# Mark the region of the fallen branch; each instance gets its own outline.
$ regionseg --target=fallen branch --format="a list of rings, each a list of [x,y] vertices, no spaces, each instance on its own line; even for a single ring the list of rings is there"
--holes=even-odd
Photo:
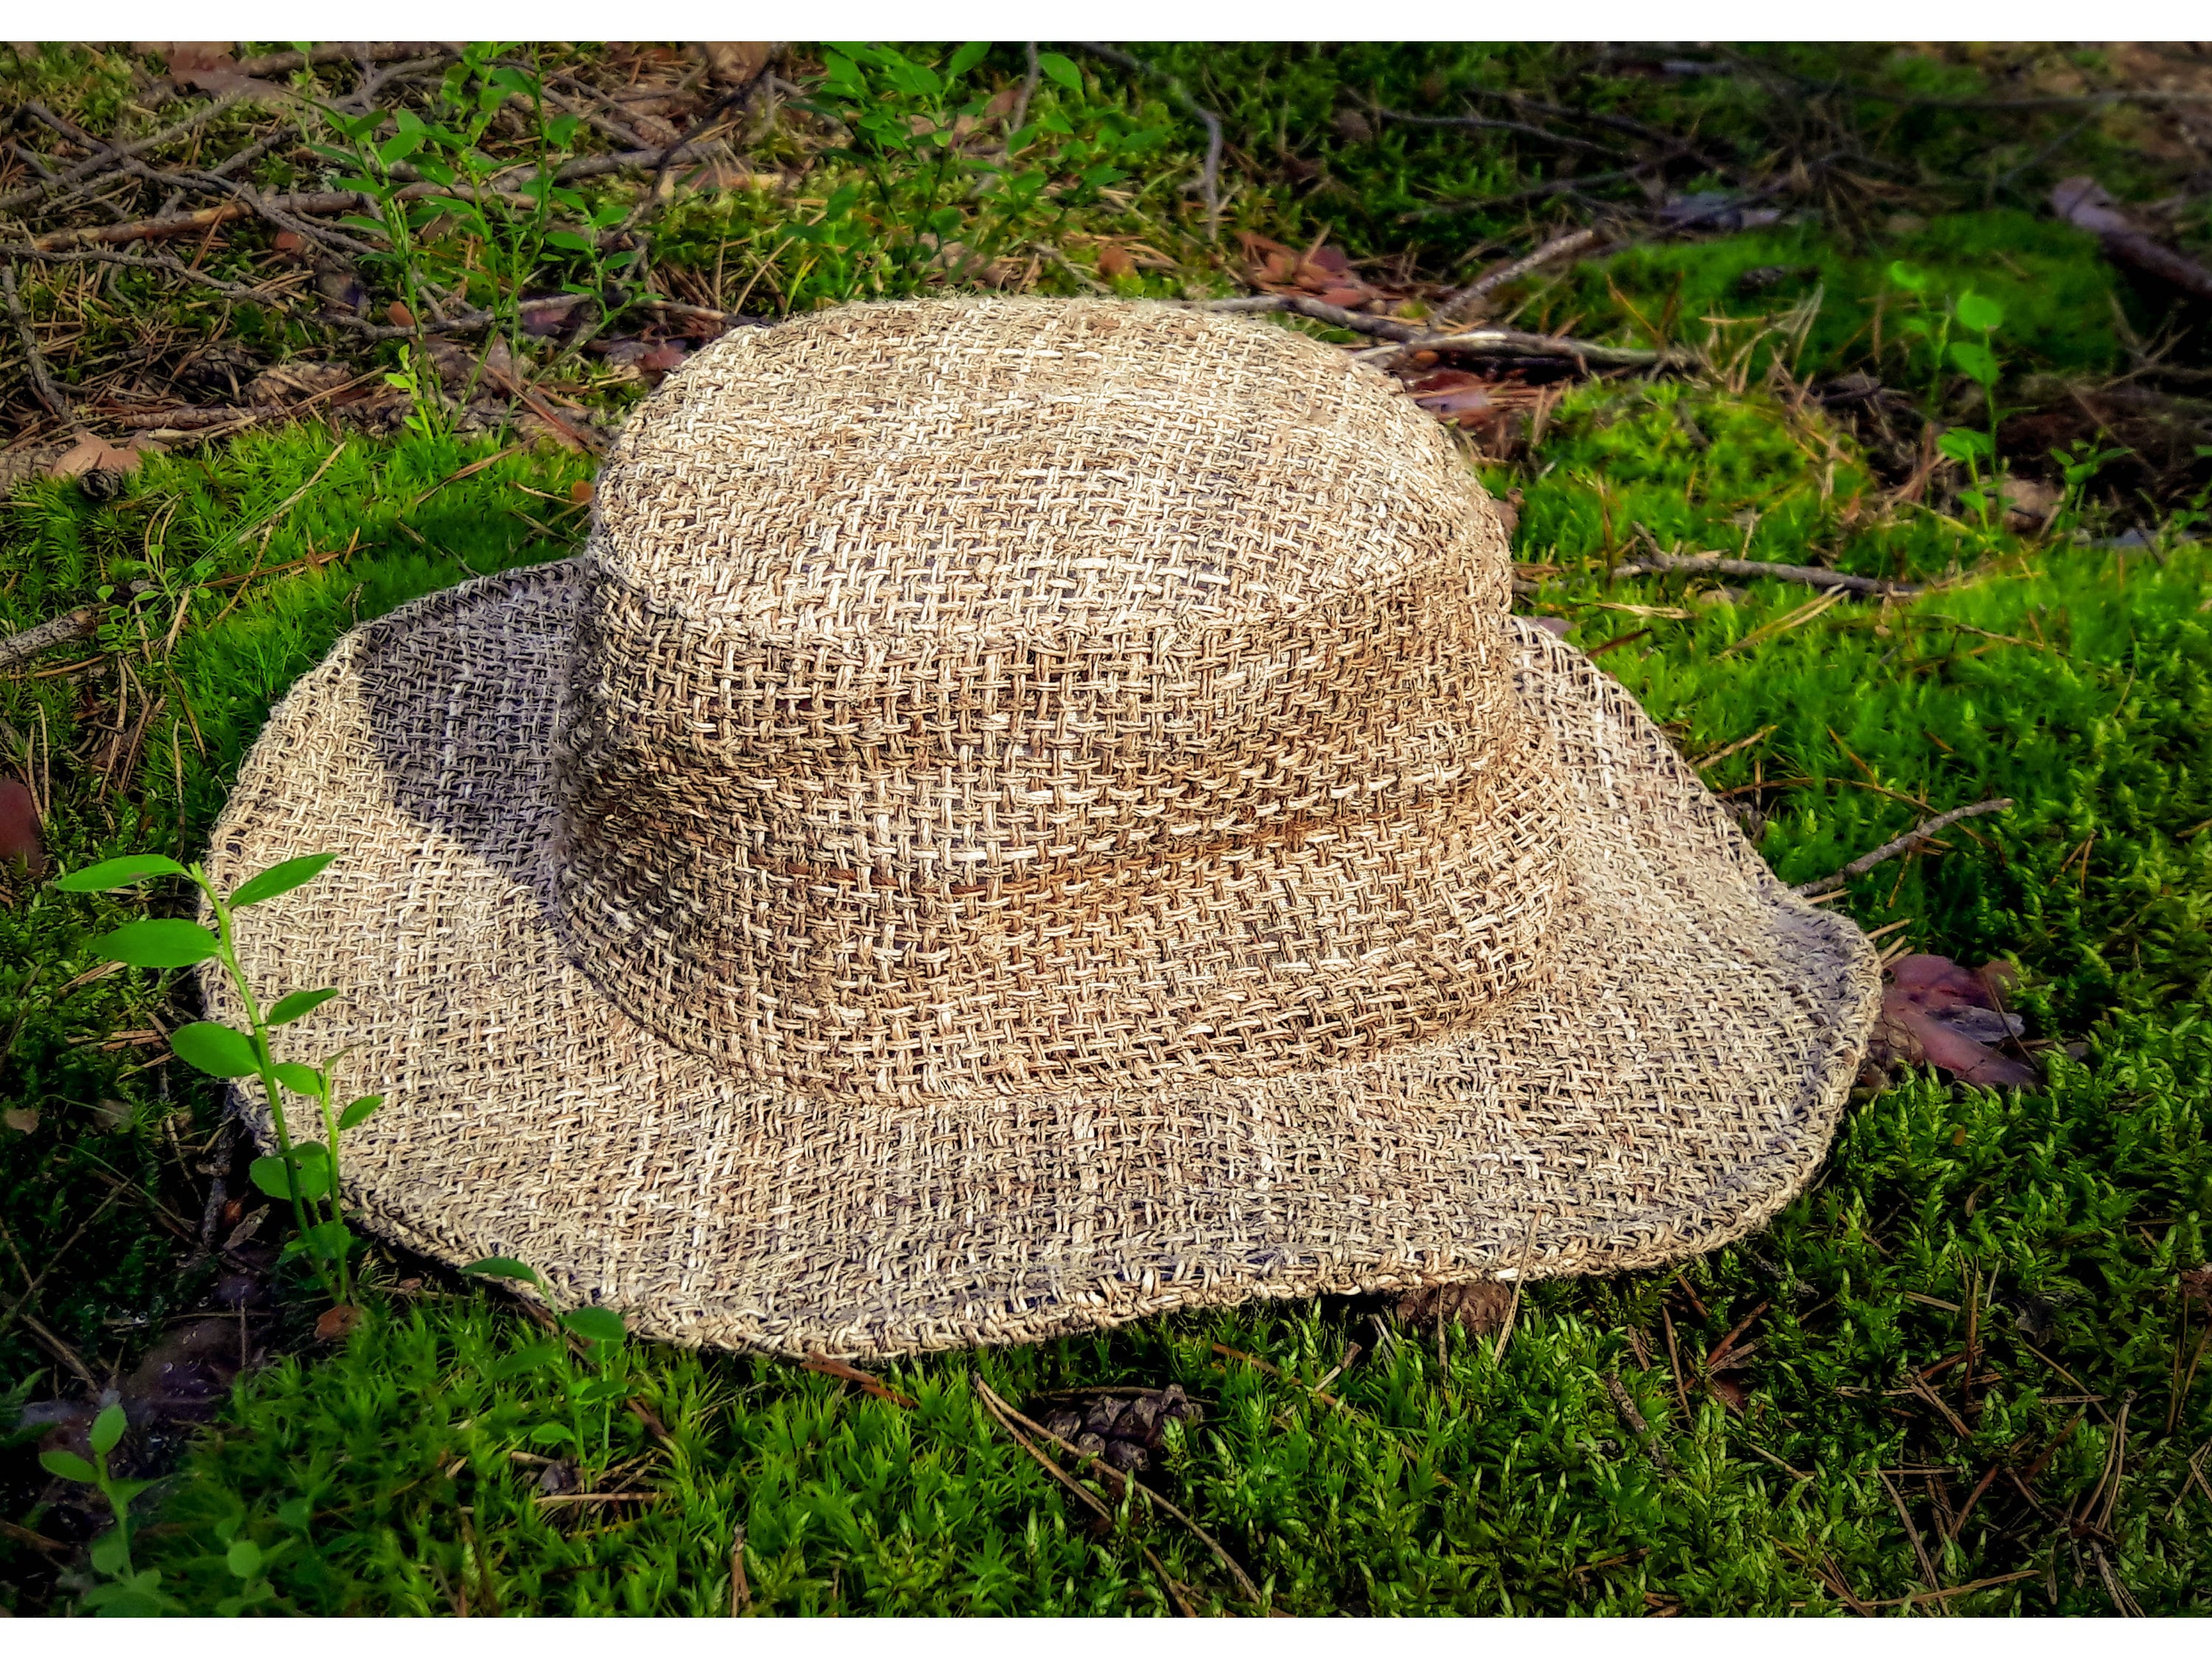
[[[2212,301],[2212,270],[2144,233],[2095,179],[2077,175],[2054,186],[2050,197],[2054,210],[2065,221],[2099,237],[2107,257],[2165,282],[2199,299]]]
[[[1796,885],[1794,890],[1802,895],[1812,895],[1843,886],[1850,879],[1864,873],[1885,861],[1910,850],[1955,823],[1972,817],[2009,808],[2014,803],[2010,799],[1995,798],[1951,810],[1928,820],[1917,828],[1848,864],[1834,874]]]
[[[15,262],[11,259],[0,268],[0,283],[4,283],[4,298],[9,318],[21,342],[31,382],[39,398],[52,416],[64,420],[69,419],[69,406],[50,374],[19,297]]]
[[[1346,330],[1385,339],[1392,343],[1363,354],[1388,369],[1417,349],[1478,356],[1539,357],[1571,360],[1583,367],[1686,370],[1701,366],[1701,360],[1693,353],[1617,347],[1561,337],[1501,328],[1439,333],[1402,319],[1354,312],[1304,295],[1279,293],[1195,302],[1196,308],[1236,313],[1291,313]]]
[[[1194,302],[1198,309],[1235,313],[1259,313],[1288,312],[1346,330],[1401,343],[1420,339],[1426,331],[1419,324],[1352,311],[1302,294],[1269,294]]]
[[[1581,251],[1598,240],[1601,234],[1595,228],[1586,228],[1547,240],[1529,253],[1485,274],[1471,284],[1448,296],[1431,318],[1431,327],[1438,334],[1448,333],[1466,313],[1493,291],[1554,261]]]
[[[1703,366],[1703,359],[1695,353],[1674,349],[1658,350],[1611,346],[1567,337],[1501,328],[1417,336],[1397,350],[1384,354],[1386,368],[1415,349],[1466,356],[1559,358],[1573,361],[1587,373],[1590,367],[1649,369],[1674,372],[1692,371]]]
[[[237,94],[221,97],[196,111],[191,116],[145,137],[120,145],[106,147],[47,179],[0,196],[0,211],[10,210],[58,190],[65,190],[124,159],[131,158],[187,136],[240,100]]]
[[[98,625],[98,612],[91,607],[84,607],[36,625],[0,641],[0,670],[5,670],[55,647],[94,634]]]
[[[240,198],[189,213],[166,215],[106,226],[68,228],[34,238],[27,246],[39,253],[201,234],[234,221],[259,216],[285,226],[286,218],[376,212],[377,198],[360,191],[329,190],[262,196],[247,186],[211,173],[187,176],[185,183],[230,191]],[[579,158],[555,171],[554,179],[562,183],[627,170],[652,171],[667,163],[703,158],[720,140],[687,141],[664,150],[641,150]],[[535,213],[539,204],[524,186],[538,181],[536,176],[476,188],[420,179],[403,185],[392,196],[399,203],[442,198],[473,201],[488,197]],[[749,175],[749,183],[779,186],[783,181],[780,175]],[[143,172],[159,182],[171,182],[148,168]]]
[[[227,297],[257,304],[271,303],[270,284],[251,286],[229,283],[184,263],[165,251],[149,257],[118,252],[107,248],[88,246],[62,251],[48,251],[31,243],[0,243],[0,257],[26,258],[54,264],[94,262],[165,272],[208,288]]]
[[[1910,598],[1924,591],[1921,585],[1856,576],[1824,568],[1749,560],[1711,554],[1674,555],[1654,552],[1632,562],[1624,562],[1613,568],[1615,576],[1674,573],[1726,574],[1753,579],[1779,580],[1881,597]]]

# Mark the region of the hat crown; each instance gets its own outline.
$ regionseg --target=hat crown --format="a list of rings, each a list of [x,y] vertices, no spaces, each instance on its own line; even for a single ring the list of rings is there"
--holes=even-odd
[[[1402,580],[1412,566],[1459,540],[1482,550],[1489,604],[1504,606],[1503,545],[1488,545],[1492,518],[1440,429],[1378,372],[1280,327],[1164,306],[1076,301],[935,301],[856,307],[724,337],[636,411],[598,490],[599,558],[647,604],[710,629],[738,629],[763,639],[888,640],[899,657],[927,635],[975,646],[1107,630],[1262,625]]]
[[[635,413],[604,475],[555,760],[562,925],[574,959],[637,1019],[671,1041],[787,1085],[899,1094],[1306,1067],[1477,1018],[1520,989],[1537,966],[1559,875],[1551,783],[1534,768],[1500,629],[1510,566],[1497,516],[1435,423],[1334,349],[1276,327],[1154,305],[941,301],[850,308],[718,341]]]

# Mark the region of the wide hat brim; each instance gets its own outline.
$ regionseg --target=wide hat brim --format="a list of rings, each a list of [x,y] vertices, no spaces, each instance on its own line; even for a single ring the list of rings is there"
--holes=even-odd
[[[324,878],[242,915],[239,951],[262,994],[334,985],[342,994],[283,1033],[284,1054],[307,1060],[343,1049],[341,1089],[386,1096],[381,1112],[343,1139],[344,1187],[361,1221],[390,1240],[451,1264],[512,1255],[538,1269],[559,1301],[613,1306],[642,1334],[682,1344],[859,1358],[1043,1339],[1170,1311],[1244,1301],[1643,1267],[1710,1249],[1757,1228],[1800,1190],[1825,1156],[1878,1005],[1879,965],[1863,933],[1781,885],[1635,701],[1580,653],[1522,619],[1509,619],[1521,691],[1567,785],[1565,876],[1549,962],[1537,981],[1477,1030],[1306,1074],[896,1101],[775,1091],[668,1044],[620,1012],[565,954],[554,925],[549,755],[580,581],[571,562],[465,584],[355,629],[273,711],[214,834],[210,872],[222,884],[306,852],[340,854]],[[241,1018],[226,981],[203,978],[216,1018]],[[250,1094],[241,1105],[265,1143],[265,1109]]]

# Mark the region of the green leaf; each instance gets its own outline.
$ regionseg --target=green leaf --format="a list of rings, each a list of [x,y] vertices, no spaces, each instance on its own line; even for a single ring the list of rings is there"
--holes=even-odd
[[[992,43],[986,41],[969,41],[961,46],[948,64],[945,72],[946,82],[957,80],[975,66],[988,52]]]
[[[1037,60],[1040,68],[1046,76],[1073,93],[1080,94],[1084,89],[1080,70],[1072,60],[1061,54],[1052,52],[1041,52]]]
[[[201,1021],[184,1025],[170,1035],[172,1050],[188,1064],[207,1074],[219,1078],[233,1079],[255,1074],[260,1067],[252,1039],[230,1027],[215,1022]]]
[[[185,968],[217,955],[219,945],[215,935],[196,923],[178,919],[154,919],[129,923],[94,941],[94,948],[105,956],[131,966],[158,969]]]
[[[492,1256],[481,1259],[465,1267],[462,1271],[468,1274],[520,1279],[543,1288],[544,1281],[536,1270],[514,1258],[504,1256]]]
[[[95,1570],[112,1577],[123,1573],[128,1560],[126,1540],[119,1529],[112,1529],[94,1540],[88,1552],[89,1560]]]
[[[122,1438],[127,1428],[127,1418],[120,1404],[110,1404],[97,1415],[89,1431],[89,1441],[95,1453],[102,1455],[111,1452]]]
[[[276,1510],[276,1517],[279,1524],[294,1530],[305,1531],[311,1524],[313,1515],[313,1500],[304,1497],[289,1499]]]
[[[1981,295],[1969,292],[1959,297],[1955,306],[1955,313],[1960,324],[1984,334],[1994,331],[2002,326],[2005,317],[2003,307],[1996,301]]]
[[[563,1328],[586,1340],[597,1343],[619,1343],[626,1334],[626,1326],[621,1316],[611,1310],[595,1306],[583,1306],[562,1315],[559,1322]]]
[[[1888,269],[1889,280],[1899,287],[1917,294],[1925,290],[1929,282],[1928,273],[1902,260],[1893,261]]]
[[[380,1109],[385,1098],[382,1095],[360,1097],[345,1107],[337,1121],[341,1132],[349,1130],[366,1121]]]
[[[307,1200],[319,1199],[329,1191],[329,1165],[325,1151],[318,1142],[295,1144],[289,1155],[296,1172],[301,1198]],[[289,1200],[292,1190],[287,1180],[287,1158],[283,1153],[256,1158],[249,1167],[249,1176],[258,1188],[270,1197]]]
[[[1945,457],[1964,465],[1984,458],[1993,453],[1993,445],[1988,434],[1971,428],[1954,428],[1942,434],[1937,440],[1937,448]]]
[[[230,895],[228,902],[234,910],[282,895],[314,878],[338,858],[337,854],[314,854],[286,860],[249,878]]]
[[[188,875],[185,867],[171,859],[159,855],[134,855],[106,860],[56,878],[52,884],[58,890],[71,892],[95,892],[116,890],[157,875]]]
[[[557,1343],[544,1341],[518,1349],[493,1363],[486,1370],[487,1379],[494,1382],[505,1382],[531,1371],[555,1365],[561,1362],[564,1351]]]
[[[75,1454],[62,1450],[52,1450],[40,1454],[40,1463],[49,1473],[61,1479],[83,1484],[97,1484],[98,1472],[91,1463]]]
[[[226,1564],[234,1577],[250,1580],[260,1572],[263,1565],[262,1552],[252,1540],[240,1539],[230,1545],[226,1556]]]
[[[155,1483],[149,1480],[112,1480],[108,1483],[106,1490],[112,1504],[118,1508],[126,1507],[135,1498]]]
[[[1998,362],[1995,353],[1987,346],[1978,343],[1954,341],[1948,348],[1948,355],[1954,365],[1978,385],[1986,387],[1994,384],[1999,375]]]
[[[304,1237],[311,1249],[322,1260],[335,1263],[341,1262],[351,1253],[356,1243],[355,1237],[343,1221],[334,1219],[320,1223],[308,1229]],[[320,1166],[321,1178],[326,1191],[330,1168],[325,1163]]]
[[[339,994],[337,988],[325,988],[314,990],[291,993],[281,999],[265,1015],[266,1024],[272,1027],[283,1025],[297,1019]]]
[[[311,1097],[318,1097],[323,1092],[324,1082],[322,1075],[316,1068],[292,1062],[278,1062],[271,1068],[278,1081],[293,1092]]]
[[[556,1424],[547,1423],[539,1425],[532,1430],[530,1438],[538,1444],[574,1444],[577,1442],[574,1432],[568,1427]]]
[[[116,1593],[98,1608],[97,1616],[106,1618],[149,1618],[160,1616],[164,1607],[163,1599],[153,1589],[138,1587],[135,1583],[130,1587],[109,1586]]]

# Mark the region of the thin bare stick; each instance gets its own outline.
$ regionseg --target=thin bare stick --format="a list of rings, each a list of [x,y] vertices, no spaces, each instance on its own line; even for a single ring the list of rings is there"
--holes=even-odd
[[[1776,563],[1711,554],[1674,555],[1654,551],[1634,561],[1625,561],[1614,567],[1615,576],[1674,573],[1723,574],[1798,582],[1826,588],[1841,587],[1850,592],[1881,597],[1909,598],[1925,591],[1921,585],[1858,576],[1819,568]]]
[[[1795,890],[1802,896],[1820,893],[1843,886],[1847,881],[1901,854],[1912,850],[1947,828],[1966,818],[2008,809],[2014,803],[2008,798],[1995,798],[1948,811],[1923,823],[1915,829],[1852,861],[1834,874],[1796,885]]]
[[[1493,1352],[1493,1365],[1501,1363],[1515,1325],[1533,1252],[1533,1246],[1537,1227],[1542,1217],[1539,1214],[1531,1218],[1520,1260],[1516,1271],[1513,1291],[1507,1314],[1499,1331]]]
[[[737,1617],[750,1607],[751,1600],[744,1561],[744,1552],[747,1540],[744,1528],[740,1524],[736,1527],[731,1551],[730,1593],[730,1617]]]
[[[1638,1407],[1617,1373],[1608,1373],[1604,1380],[1606,1387],[1625,1423],[1638,1437],[1649,1458],[1664,1476],[1674,1478],[1676,1470],[1665,1448]]]
[[[1290,312],[1334,326],[1403,343],[1421,338],[1425,332],[1417,324],[1351,311],[1304,295],[1261,295],[1194,302],[1197,309],[1243,313]]]
[[[1547,240],[1528,254],[1486,273],[1471,284],[1448,296],[1430,319],[1432,331],[1448,334],[1467,312],[1498,289],[1570,254],[1577,252],[1600,239],[1597,229],[1586,228]]]
[[[1877,1475],[1890,1497],[1905,1528],[1929,1589],[1934,1591],[1941,1589],[1936,1567],[1929,1555],[1919,1531],[1912,1521],[1901,1497],[1886,1473],[1877,1469]]]
[[[1042,74],[1037,42],[1025,42],[1026,70],[1018,97],[1009,116],[1007,129],[1008,133],[1018,131],[1025,125],[1029,106],[1041,82]]]
[[[1644,368],[1659,371],[1689,372],[1705,366],[1699,355],[1681,349],[1655,350],[1612,346],[1561,337],[1501,328],[1474,330],[1456,333],[1420,334],[1391,351],[1376,350],[1386,369],[1413,352],[1426,350],[1464,356],[1571,359],[1585,374],[1592,368]]]
[[[228,94],[204,106],[186,118],[145,137],[118,146],[106,147],[46,180],[0,196],[0,211],[9,210],[56,190],[73,185],[124,160],[160,147],[192,132],[239,101],[238,94]]]

